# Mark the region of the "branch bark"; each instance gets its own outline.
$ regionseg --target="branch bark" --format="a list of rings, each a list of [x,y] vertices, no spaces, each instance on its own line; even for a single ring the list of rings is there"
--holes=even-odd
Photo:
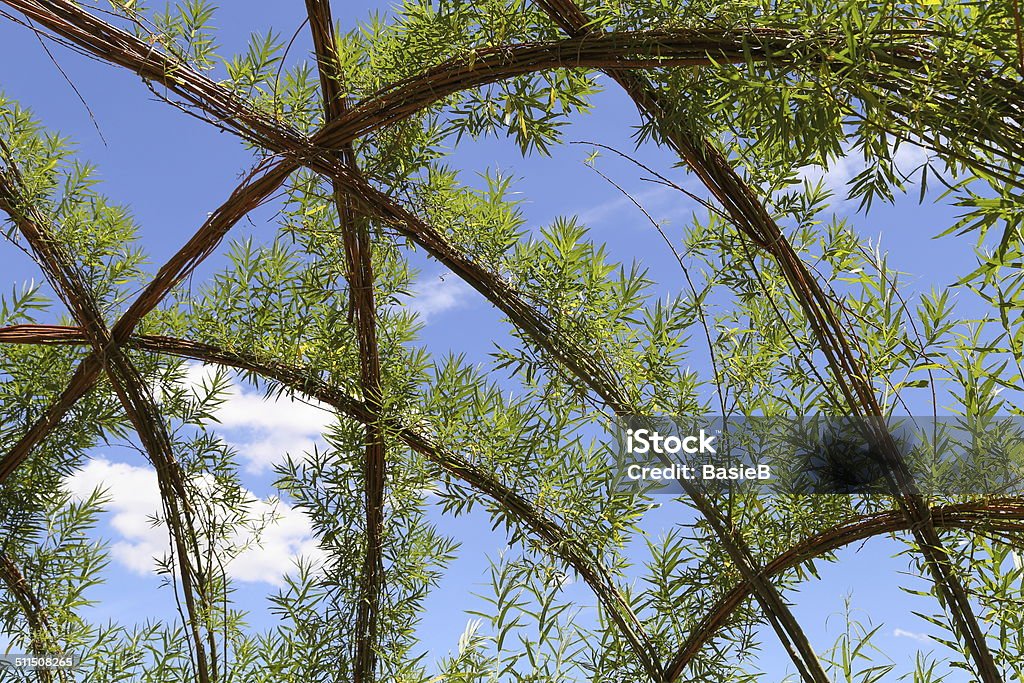
[[[157,473],[161,497],[172,539],[187,611],[197,675],[200,683],[209,683],[217,679],[217,660],[213,632],[208,628],[204,639],[201,626],[212,605],[207,590],[207,580],[201,565],[195,523],[182,471],[174,455],[170,439],[146,382],[133,363],[113,341],[88,285],[73,258],[58,241],[57,232],[40,212],[28,202],[20,174],[6,146],[0,142],[5,164],[0,170],[0,209],[9,215],[39,260],[45,275],[85,332],[95,352],[102,361],[112,385],[141,440]]]
[[[336,147],[390,121],[378,111],[331,123],[309,141],[260,115],[231,94],[130,35],[108,25],[66,1],[30,2],[23,0],[5,0],[8,4],[91,53],[136,71],[146,79],[157,81],[213,116],[217,125],[227,126],[251,140],[286,155],[286,160],[270,169],[281,181],[301,162],[352,188],[366,205],[392,224],[405,221],[412,215],[341,168],[316,148],[325,145]],[[761,204],[716,149],[707,143],[669,132],[667,141],[683,156],[749,238],[776,259],[801,302],[816,337],[853,409],[869,417],[880,412],[869,382],[859,371],[860,363],[826,298]],[[632,62],[628,52],[638,49],[632,44],[611,64],[608,53],[595,54],[587,51],[605,37],[588,34],[586,17],[570,2],[555,0],[543,3],[566,30],[580,34],[560,47],[544,46],[552,61],[527,64],[537,46],[524,47],[517,63],[509,67],[493,56],[494,69],[442,84],[453,92],[533,70],[559,66],[602,67],[627,88],[642,110],[655,119],[669,110],[645,81],[623,70],[634,66],[647,68],[654,63],[649,55]],[[949,562],[923,502],[890,447],[885,447],[891,459],[893,483],[938,586],[985,682],[1000,680],[965,591]],[[476,278],[475,289],[502,300],[499,306],[510,318],[596,393],[616,412],[624,405],[608,388],[616,386],[606,367],[587,356],[577,363],[571,356],[578,350],[544,343],[545,320],[500,282],[500,278],[476,268],[419,221],[404,227],[451,262],[461,269],[460,275]],[[804,662],[802,673],[811,680],[822,680],[809,656],[814,654],[790,624],[775,628],[789,633]],[[397,100],[388,105],[385,97],[406,97],[415,84],[406,84],[378,100],[387,107],[398,107]],[[448,94],[443,88],[414,105],[420,109]],[[43,434],[66,397],[48,414],[46,423],[29,434]],[[558,52],[572,45],[590,61]],[[772,587],[763,587],[762,600],[775,604]],[[783,603],[778,618],[785,622],[787,609]],[[888,431],[874,436],[891,443]],[[409,116],[410,110],[396,111],[396,115]],[[658,58],[659,66],[674,63]],[[437,84],[425,79],[428,90]]]
[[[30,633],[30,641],[33,655],[39,657],[54,656],[53,647],[56,644],[47,613],[41,601],[34,591],[16,562],[6,553],[0,550],[0,580],[18,604],[25,617]],[[37,668],[40,683],[51,683],[56,680],[50,667]],[[62,674],[58,677],[63,681],[67,679],[63,669],[58,669]]]
[[[867,436],[882,446],[892,490],[907,517],[938,591],[956,624],[958,635],[967,647],[984,683],[998,683],[1002,680],[966,591],[951,562],[931,519],[929,507],[917,490],[892,436],[881,421],[873,418],[884,414],[852,344],[820,285],[802,261],[754,192],[711,142],[695,138],[678,127],[664,127],[664,139],[682,158],[723,206],[741,232],[776,261],[805,313],[831,372],[855,416],[865,417]],[[634,101],[642,114],[656,121],[664,121],[671,109],[662,96],[640,76],[628,71],[607,71]],[[590,33],[591,21],[572,0],[535,0],[570,37]],[[805,661],[810,681],[828,680],[799,628],[784,605],[783,622]],[[769,603],[762,603],[770,620]]]
[[[878,536],[912,530],[912,523],[901,510],[887,512],[857,517],[807,538],[765,564],[763,571],[768,576],[773,577],[846,546]],[[939,528],[984,532],[998,531],[1019,533],[1024,530],[1024,501],[1018,498],[1004,498],[982,500],[959,504],[934,506],[930,512],[934,525]],[[728,621],[731,615],[753,593],[749,582],[744,581],[738,584],[718,600],[700,621],[667,667],[667,679],[676,681],[700,651]]]
[[[569,542],[571,535],[557,522],[536,508],[514,489],[457,454],[433,442],[431,437],[393,420],[381,420],[383,430],[425,457],[445,472],[487,496],[499,506],[505,506],[523,525],[544,542],[553,555],[560,558],[580,575],[599,599],[641,663],[653,680],[659,680],[661,674],[655,647],[642,625],[601,560]],[[333,407],[340,413],[365,424],[380,420],[380,416],[369,405],[318,379],[303,369],[200,342],[153,335],[135,335],[125,342],[130,348],[175,356],[252,372]],[[51,325],[18,325],[0,329],[0,343],[27,344],[83,344],[89,341],[80,328]]]
[[[384,579],[383,554],[383,515],[386,478],[386,449],[383,431],[379,422],[383,398],[378,342],[371,239],[369,221],[354,210],[351,199],[340,182],[333,181],[334,202],[338,213],[343,245],[348,263],[349,303],[357,334],[360,363],[360,384],[366,404],[374,419],[364,422],[365,441],[364,460],[366,539],[366,551],[357,606],[354,664],[355,683],[373,683],[377,664],[376,642]],[[329,0],[305,0],[321,85],[325,121],[337,120],[345,115],[347,107],[340,81],[340,63],[336,50],[336,39]],[[357,177],[361,177],[352,143],[343,144],[337,157]]]
[[[641,625],[599,562],[595,565],[600,571],[593,571],[591,559],[573,553],[573,547],[564,542],[569,535],[559,524],[534,508],[517,493],[456,454],[433,443],[430,438],[410,427],[391,421],[385,427],[408,447],[423,455],[444,471],[503,506],[508,501],[510,510],[523,525],[547,544],[551,552],[560,557],[581,576],[611,614],[620,613],[630,615],[625,633],[642,631]],[[365,423],[378,419],[365,403],[318,379],[303,369],[200,342],[155,335],[135,335],[125,342],[131,348],[214,364],[255,373],[305,396],[331,406],[344,415]],[[804,539],[765,564],[761,572],[769,579],[849,545],[881,535],[909,531],[912,524],[899,509],[856,517]],[[1024,502],[1019,498],[998,498],[932,507],[931,515],[936,527],[981,532],[1024,532]],[[743,580],[720,598],[708,611],[666,668],[666,680],[676,680],[704,646],[727,624],[731,615],[754,591],[751,581]],[[78,327],[49,325],[18,325],[0,329],[0,343],[73,345],[88,343],[87,337]]]

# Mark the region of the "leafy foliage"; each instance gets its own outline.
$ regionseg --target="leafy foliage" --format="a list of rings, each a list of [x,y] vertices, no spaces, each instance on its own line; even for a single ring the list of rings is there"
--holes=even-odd
[[[232,241],[209,276],[192,282],[193,270],[224,235],[211,232],[153,279],[131,212],[102,194],[95,169],[18,103],[0,97],[1,193],[6,241],[54,277],[39,244],[50,244],[82,288],[67,292],[54,279],[18,287],[0,299],[0,448],[13,466],[0,487],[0,630],[13,646],[35,653],[81,652],[84,662],[76,673],[37,671],[38,680],[123,681],[769,681],[760,655],[777,633],[793,653],[805,631],[817,652],[805,680],[993,680],[980,646],[1006,681],[1022,677],[1021,500],[952,495],[930,498],[953,578],[939,576],[898,496],[659,496],[621,485],[613,431],[616,414],[768,416],[845,414],[855,409],[820,337],[820,324],[776,246],[759,243],[729,207],[738,201],[697,157],[724,159],[734,192],[755,204],[816,283],[852,348],[860,377],[884,413],[949,412],[973,423],[1021,411],[1024,294],[1021,179],[1024,151],[1020,25],[1016,2],[701,2],[406,1],[343,32],[324,1],[307,0],[311,29],[327,27],[330,40],[304,55],[280,26],[254,33],[242,53],[221,56],[212,4],[188,0],[155,11],[136,0],[85,3],[5,1],[91,56],[133,69],[159,97],[243,139],[256,168],[212,219],[233,223],[262,202],[273,201],[273,234]],[[507,138],[521,154],[558,154],[568,125],[592,110],[597,94],[614,81],[646,112],[635,139],[677,151],[713,195],[682,229],[654,223],[681,268],[667,277],[644,262],[624,262],[577,216],[529,226],[513,177],[496,169],[467,169],[453,150],[486,137]],[[90,611],[112,552],[94,530],[110,499],[101,491],[77,500],[66,483],[102,447],[134,445],[137,430],[166,431],[182,488],[160,492],[181,502],[193,520],[186,539],[167,508],[152,523],[168,532],[172,550],[157,566],[177,611],[141,624],[93,623]],[[237,453],[218,433],[216,419],[236,379],[269,395],[316,400],[333,414],[321,445],[276,460],[274,495],[310,520],[319,555],[303,559],[269,600],[273,626],[254,628],[227,567],[273,525],[245,484]],[[910,667],[886,658],[875,626],[848,608],[833,646],[823,645],[829,625],[796,624],[785,602],[847,543],[890,532],[906,545],[909,566],[935,583],[907,582],[932,607],[919,614],[940,654],[922,652]],[[944,240],[976,239],[978,269],[958,276],[957,290],[910,294],[912,282],[859,227],[916,183],[920,202],[944,202],[962,213],[931,233]],[[501,314],[487,363],[440,352],[428,342],[413,302],[424,251],[463,279]],[[476,595],[447,584],[460,557],[473,554],[447,526],[458,517],[483,518],[507,545]],[[466,597],[467,627],[448,655],[423,651],[423,622],[437,595]],[[484,57],[499,76],[410,104],[385,97],[444,76],[446,64],[467,70]],[[586,70],[558,51],[608,36],[649,37],[659,55],[615,53]],[[154,406],[154,424],[141,422],[108,355],[117,351],[138,374],[137,393]],[[982,643],[973,643],[948,595],[955,583],[975,606]],[[808,172],[858,160],[843,197]],[[48,414],[91,362],[98,376],[55,420]],[[673,170],[643,169],[682,203],[695,195]],[[331,122],[324,83],[335,83],[351,113]],[[673,49],[682,36],[695,44],[682,63],[656,62]],[[350,142],[326,149],[321,130],[359,130]],[[193,361],[222,367],[198,386],[187,378]],[[107,341],[80,316],[82,300],[94,303]],[[525,63],[515,56],[546,45],[558,59]],[[138,296],[163,277],[151,305],[139,314]],[[900,168],[901,150],[918,150],[916,168]],[[651,61],[641,72],[621,67],[626,58]]]

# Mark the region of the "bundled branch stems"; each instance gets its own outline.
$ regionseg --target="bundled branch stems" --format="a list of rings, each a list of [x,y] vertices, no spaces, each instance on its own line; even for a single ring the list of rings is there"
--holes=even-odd
[[[363,401],[357,402],[319,384],[310,393],[365,424],[365,457],[367,545],[357,617],[354,667],[358,681],[370,682],[375,674],[376,617],[383,588],[381,553],[386,460],[385,435],[391,431],[438,466],[501,503],[581,575],[604,604],[652,681],[675,681],[696,652],[744,598],[753,594],[805,681],[824,683],[828,679],[806,636],[769,577],[855,538],[910,529],[983,682],[1001,680],[968,596],[935,529],[970,524],[981,508],[934,511],[917,491],[889,433],[872,421],[888,462],[891,485],[902,514],[856,520],[847,527],[810,538],[764,568],[758,567],[748,546],[697,488],[686,489],[742,574],[744,581],[716,606],[667,666],[598,559],[564,545],[559,527],[502,484],[402,426],[384,424],[369,218],[390,226],[420,246],[487,298],[533,341],[617,414],[631,414],[636,407],[620,391],[617,375],[599,354],[557,334],[554,324],[502,278],[471,260],[431,225],[371,185],[355,166],[352,142],[461,91],[540,70],[559,68],[601,68],[625,89],[644,115],[661,122],[672,108],[636,69],[778,59],[808,47],[808,39],[781,31],[716,32],[652,31],[628,33],[592,33],[588,17],[570,0],[536,0],[569,37],[560,41],[493,48],[442,64],[348,107],[336,80],[333,27],[327,0],[306,0],[320,74],[327,123],[311,138],[260,112],[229,91],[138,38],[99,19],[68,0],[2,0],[71,47],[133,71],[148,82],[158,83],[218,126],[279,155],[263,161],[167,263],[109,331],[75,265],[54,242],[45,223],[19,200],[16,170],[8,168],[0,188],[0,208],[11,215],[80,325],[79,329],[23,326],[0,331],[0,341],[27,343],[89,343],[93,352],[79,365],[63,394],[0,461],[0,481],[6,479],[105,371],[157,469],[190,618],[193,651],[200,683],[218,680],[214,635],[199,631],[208,598],[186,489],[164,425],[141,376],[122,350],[127,345],[246,368],[308,394],[316,383],[292,368],[258,362],[192,342],[132,336],[139,322],[211,253],[237,221],[268,198],[297,168],[308,166],[332,181],[349,275],[353,321],[357,329]],[[878,416],[882,410],[862,367],[860,356],[819,285],[755,194],[713,144],[666,125],[663,138],[690,166],[743,234],[777,263],[805,314],[833,376],[855,415]],[[896,35],[889,56],[917,68],[928,56]],[[829,44],[826,36],[818,38],[819,48]]]

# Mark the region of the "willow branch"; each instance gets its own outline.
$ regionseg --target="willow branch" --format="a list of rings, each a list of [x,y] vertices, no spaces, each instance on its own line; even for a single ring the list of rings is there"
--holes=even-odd
[[[859,363],[817,283],[810,276],[756,198],[716,149],[706,142],[687,140],[685,135],[669,133],[668,138],[732,216],[745,225],[748,237],[774,255],[798,297],[831,368],[849,380],[839,383],[852,406],[870,416],[878,414],[876,400],[867,379],[858,373]],[[207,80],[194,81],[195,74],[176,61],[162,56],[155,64],[148,61],[154,50],[137,39],[92,17],[69,2],[30,2],[10,0],[6,4],[23,10],[26,5],[38,22],[91,53],[136,71],[149,80],[157,80],[200,108],[205,105],[228,126],[245,135],[254,136],[266,147],[304,158],[305,163],[322,172],[330,166],[314,148],[301,146],[302,141],[248,109],[239,115],[226,92]],[[890,455],[894,485],[902,491],[900,502],[917,523],[914,527],[928,565],[953,614],[954,619],[986,683],[999,680],[991,656],[962,586],[954,572],[928,519],[923,500],[916,496],[893,447],[884,449]],[[644,81],[622,70],[651,66],[652,56],[643,56],[643,63],[622,59],[610,65],[608,54],[586,53],[591,62],[563,54],[554,48],[555,57],[565,66],[604,68],[624,85],[645,112],[659,120],[670,110]],[[563,26],[577,35],[576,53],[582,54],[588,50],[585,18],[573,4],[559,1],[546,3]],[[445,87],[455,90],[478,86],[527,71],[555,67],[538,64],[527,67],[525,59],[511,66],[495,66],[492,72],[481,71],[478,79],[449,82]],[[355,122],[337,122],[313,138],[313,144],[340,145],[367,130],[355,126]],[[568,369],[599,394],[608,388],[603,367],[597,375],[581,374],[579,366]],[[79,26],[68,29],[68,19],[77,13],[86,14],[93,23],[83,36]],[[779,617],[768,617],[787,620],[788,608],[772,597],[773,588],[764,586],[765,595],[758,598],[781,605]],[[797,635],[796,649],[810,651]],[[619,396],[605,396],[613,410]],[[892,440],[887,431],[878,435],[884,442]],[[378,125],[386,125],[388,119],[377,116]],[[659,65],[673,65],[659,57]],[[817,680],[817,672],[803,671]],[[792,623],[781,630],[793,632]],[[432,102],[446,96],[443,90]],[[428,91],[436,84],[426,83]]]
[[[165,354],[254,373],[328,405],[353,419],[365,422],[372,421],[374,416],[365,403],[316,378],[306,370],[197,342],[160,336],[140,335],[128,339],[127,345],[136,349]],[[490,475],[450,452],[431,445],[430,440],[409,428],[391,424],[387,427],[405,443],[445,471],[500,504],[507,500],[512,501],[511,510],[524,525],[548,544],[552,551],[578,572],[613,614],[615,605],[629,609],[626,601],[601,587],[609,585],[588,569],[590,560],[585,558],[567,558],[559,549],[567,535],[564,530]],[[911,524],[900,510],[857,517],[808,537],[765,564],[762,572],[768,577],[776,576],[849,545],[880,535],[908,531]],[[1004,498],[933,507],[931,513],[936,527],[986,532],[1018,532],[1024,523],[1024,501],[1018,498]],[[712,606],[667,668],[667,679],[675,680],[699,651],[728,621],[731,615],[754,592],[751,583],[745,580],[735,586]],[[87,344],[87,337],[78,327],[50,325],[18,325],[0,329],[0,343],[43,345]]]
[[[216,680],[217,663],[215,647],[208,654],[207,645],[212,646],[213,634],[208,631],[205,643],[200,631],[201,615],[209,611],[206,581],[200,566],[195,526],[181,469],[175,458],[169,436],[145,380],[132,362],[113,341],[88,285],[73,258],[57,239],[57,231],[27,199],[20,175],[6,146],[0,143],[6,165],[0,169],[0,209],[9,215],[39,261],[48,280],[64,301],[87,335],[94,350],[103,361],[112,385],[141,440],[156,471],[169,529],[177,550],[176,557],[187,607],[196,667],[200,683]]]
[[[550,553],[563,561],[577,573],[594,593],[650,673],[657,671],[653,648],[639,620],[600,559],[586,552],[586,548],[570,542],[571,534],[556,521],[544,514],[513,488],[503,483],[492,474],[436,443],[428,436],[394,420],[382,419],[368,404],[321,380],[308,370],[199,342],[154,335],[138,335],[130,338],[125,345],[135,349],[174,356],[251,372],[332,407],[345,416],[365,424],[381,421],[385,431],[424,457],[447,474],[485,495],[498,506],[506,510],[521,524],[544,543]],[[79,328],[47,325],[19,325],[0,329],[0,343],[29,344],[87,344],[87,337]]]
[[[213,252],[233,226],[252,209],[267,199],[284,181],[294,168],[268,159],[251,172],[249,182],[244,182],[221,207],[214,211],[192,238],[165,264],[111,330],[109,344],[84,359],[77,368],[70,382],[61,395],[0,460],[0,482],[4,481],[80,399],[88,393],[102,374],[104,355],[127,339],[144,316],[154,309],[173,287],[181,282],[207,257]]]
[[[767,576],[777,576],[848,545],[882,535],[909,531],[912,525],[903,512],[897,510],[858,517],[802,540],[767,563],[763,570]],[[1024,502],[1019,498],[1006,498],[932,507],[930,513],[936,527],[947,529],[958,529],[975,532],[1019,532],[1024,530]],[[718,600],[694,628],[667,668],[668,680],[676,680],[704,646],[725,626],[733,613],[753,593],[749,582],[742,581]]]
[[[832,374],[854,415],[865,417],[868,436],[882,448],[890,485],[910,525],[939,593],[952,616],[959,637],[965,643],[984,683],[998,683],[1002,680],[968,596],[935,529],[928,506],[914,484],[907,467],[888,429],[875,418],[883,413],[856,351],[821,287],[758,198],[715,145],[676,126],[663,126],[662,134],[666,143],[675,150],[720,202],[742,232],[775,259],[804,312]],[[766,595],[757,594],[767,617],[781,637],[791,636],[804,662],[794,661],[807,678],[816,681],[828,680],[789,608],[771,594],[778,594],[774,587],[766,586]],[[658,123],[668,120],[673,106],[641,76],[628,71],[606,71],[634,101],[642,113]],[[591,21],[572,0],[535,0],[569,36],[590,34]]]
[[[354,319],[359,349],[361,389],[367,405],[374,419],[364,422],[364,462],[366,538],[366,552],[357,601],[355,630],[354,679],[355,683],[371,683],[375,680],[377,631],[384,583],[383,550],[384,500],[386,477],[386,450],[383,431],[378,421],[383,399],[378,341],[371,240],[368,220],[356,213],[343,184],[333,181],[333,196],[338,215],[348,267],[350,313]],[[340,62],[336,50],[336,39],[329,0],[305,0],[317,63],[326,122],[345,116],[347,108],[340,80]],[[351,141],[341,146],[339,160],[360,177],[353,147]]]
[[[53,656],[52,648],[55,640],[47,613],[41,601],[14,560],[6,553],[0,550],[0,580],[18,604],[25,618],[29,628],[32,651],[36,657]],[[41,683],[51,683],[54,679],[52,670],[46,666],[37,669]],[[61,675],[61,680],[65,680],[66,676]]]

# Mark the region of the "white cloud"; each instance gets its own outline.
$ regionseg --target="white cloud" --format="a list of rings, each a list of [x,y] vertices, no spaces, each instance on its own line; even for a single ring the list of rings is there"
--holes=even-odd
[[[804,166],[799,169],[797,173],[799,179],[813,185],[820,181],[833,195],[833,205],[837,208],[847,202],[847,184],[853,177],[864,169],[863,159],[853,157],[848,154],[833,160],[827,169],[817,165]]]
[[[932,642],[930,637],[926,634],[918,632],[913,632],[898,628],[894,628],[892,635],[895,637],[900,638],[907,638],[924,643]]]
[[[78,498],[85,498],[99,487],[108,493],[109,524],[118,537],[111,546],[112,558],[125,568],[143,576],[154,571],[156,560],[166,557],[170,549],[167,527],[162,523],[154,526],[153,519],[162,513],[156,473],[152,468],[114,462],[101,457],[92,460],[81,470],[65,480],[65,487]],[[309,518],[301,511],[275,499],[261,499],[246,491],[249,499],[249,516],[252,521],[267,520],[257,538],[248,530],[239,532],[231,541],[236,545],[249,546],[229,563],[226,571],[237,581],[266,583],[276,586],[283,586],[283,577],[294,569],[296,560],[301,557],[317,562],[324,556],[313,537]]]
[[[686,216],[692,213],[696,205],[691,199],[675,189],[660,184],[637,192],[630,192],[632,200],[613,187],[608,186],[613,198],[579,212],[576,216],[583,225],[596,226],[614,221],[619,224],[635,225],[643,230],[651,227],[648,218],[637,208],[636,202],[657,221],[661,222]]]
[[[145,573],[152,571],[154,558],[164,557],[168,549],[168,541],[165,527],[153,527],[153,517],[160,512],[159,491],[156,475],[154,471],[121,463],[116,463],[100,458],[91,461],[81,470],[66,480],[65,485],[77,498],[84,499],[97,488],[106,489],[109,498],[110,526],[122,537],[111,546],[112,557],[127,568],[137,573]]]
[[[424,322],[436,315],[461,307],[471,300],[473,292],[472,288],[448,270],[431,276],[420,278],[413,286],[411,294],[406,305],[408,309],[417,313]]]
[[[295,569],[295,563],[300,557],[319,563],[324,559],[324,555],[313,536],[310,520],[305,513],[278,500],[270,501],[253,498],[253,515],[266,515],[271,521],[262,530],[258,542],[237,556],[229,566],[229,573],[239,581],[268,583],[279,587],[284,584],[281,578]]]
[[[250,472],[259,473],[268,469],[272,464],[282,461],[285,453],[297,456],[309,451],[320,442],[321,436],[333,421],[332,409],[328,406],[285,396],[268,399],[260,392],[248,389],[231,380],[224,402],[213,414],[220,423],[217,431],[226,432],[225,440],[237,450]],[[186,384],[197,391],[205,378],[211,378],[216,370],[211,366],[192,364],[187,371]]]
[[[913,174],[922,165],[929,160],[929,154],[927,150],[911,142],[903,142],[896,150],[893,156],[894,161],[898,170],[905,175]]]
[[[834,209],[841,210],[847,205],[848,183],[866,168],[862,155],[847,147],[843,155],[832,161],[827,169],[817,165],[804,166],[798,169],[797,174],[801,181],[805,180],[813,184],[823,180],[824,185],[833,195],[832,204]],[[903,141],[893,152],[893,160],[899,174],[909,177],[908,186],[918,178],[918,168],[930,158],[927,150],[911,142]],[[891,138],[890,146],[894,145]]]

